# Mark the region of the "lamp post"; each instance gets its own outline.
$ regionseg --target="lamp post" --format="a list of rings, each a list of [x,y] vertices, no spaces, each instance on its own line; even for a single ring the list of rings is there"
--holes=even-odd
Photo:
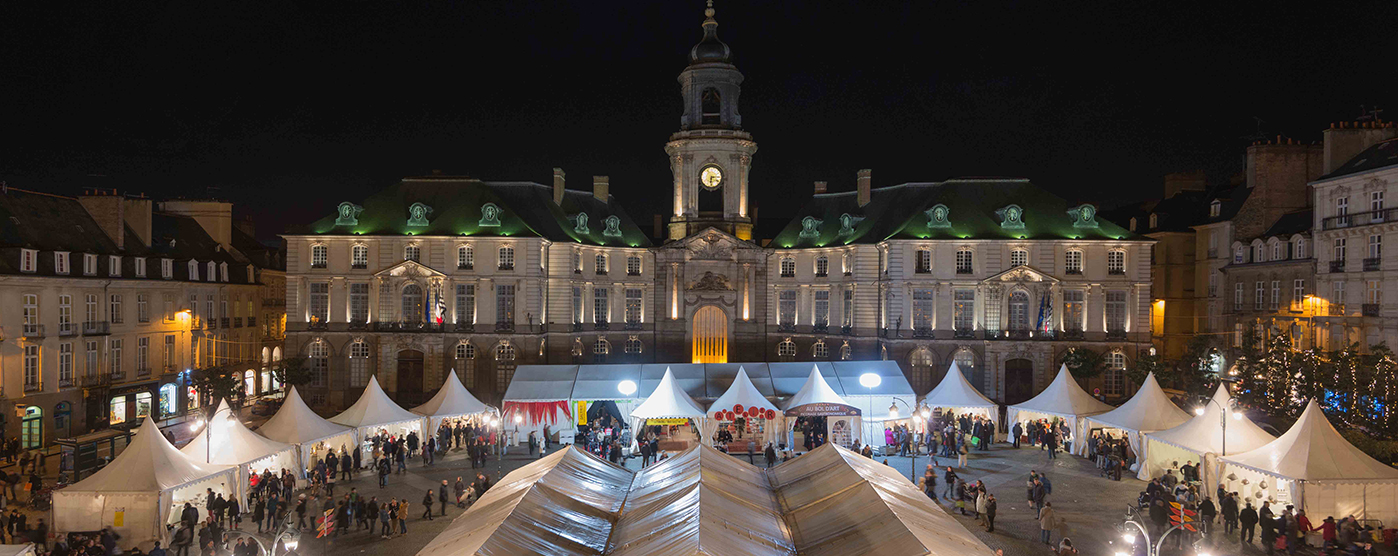
[[[218,414],[226,412],[225,420],[222,426],[225,427],[231,426],[236,417],[233,415],[231,406],[229,408],[222,410],[215,409],[212,415],[210,415],[207,421],[207,426],[204,426],[204,432],[206,447],[206,463],[211,463],[211,434],[212,430],[218,421],[216,419]],[[195,421],[191,426],[191,431],[198,429],[200,425],[206,423],[203,421]]]
[[[1230,415],[1236,420],[1241,420],[1243,416],[1241,412],[1232,410],[1232,406],[1236,406],[1236,400],[1230,398],[1226,406],[1211,398],[1206,398],[1204,404],[1194,409],[1196,415],[1201,416],[1205,413],[1207,405],[1211,403],[1220,406],[1220,420],[1222,432],[1221,447],[1221,456],[1226,456],[1226,434],[1228,418]]]
[[[908,408],[910,418],[916,423],[919,418],[919,413],[914,409],[905,401],[898,398],[894,397],[889,409],[889,416],[891,420],[895,420],[899,418],[899,411],[896,405],[900,401]],[[916,464],[917,452],[916,447],[909,438],[909,443],[911,450],[910,479],[916,484]],[[913,434],[910,430],[909,434]]]
[[[873,416],[872,403],[872,390],[881,384],[881,378],[878,374],[872,373],[864,373],[859,378],[860,384],[868,389],[869,395],[868,405],[869,407],[869,414],[868,416],[871,420]],[[873,432],[872,425],[870,425],[870,436],[868,440],[870,444],[873,439]]]
[[[1163,541],[1172,533],[1182,528],[1182,524],[1177,524],[1167,529],[1153,542],[1146,526],[1138,510],[1128,505],[1125,521],[1118,529],[1127,546],[1128,551],[1116,551],[1114,556],[1128,556],[1133,553],[1138,531],[1145,541],[1145,556],[1159,556]],[[1210,556],[1212,554],[1200,548],[1204,537],[1200,536],[1193,543],[1197,556]]]

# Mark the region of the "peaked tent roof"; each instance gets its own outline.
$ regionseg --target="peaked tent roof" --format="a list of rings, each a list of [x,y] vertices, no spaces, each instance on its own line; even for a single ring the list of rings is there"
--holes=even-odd
[[[1136,394],[1125,403],[1113,410],[1106,413],[1090,417],[1091,421],[1113,426],[1120,429],[1142,432],[1148,432],[1173,428],[1189,421],[1190,416],[1171,401],[1161,388],[1152,371],[1148,376]]]
[[[1094,398],[1082,389],[1067,369],[1065,364],[1060,367],[1060,371],[1054,381],[1039,394],[1028,401],[1010,406],[1013,409],[1058,415],[1092,415],[1112,411],[1113,407]]]
[[[439,391],[427,402],[412,409],[413,413],[425,416],[448,416],[480,413],[488,410],[487,406],[472,395],[465,387],[452,369]]]
[[[294,444],[303,444],[353,431],[345,426],[333,423],[321,417],[308,407],[299,395],[296,387],[292,386],[286,396],[281,408],[267,421],[257,429],[256,433],[273,440]]]
[[[768,400],[754,385],[748,376],[745,369],[740,367],[736,376],[727,390],[710,405],[710,409],[728,409],[740,404],[746,408],[754,406],[774,411],[778,411],[777,407]]]
[[[1372,458],[1345,440],[1332,426],[1316,402],[1312,399],[1301,416],[1286,433],[1266,445],[1247,452],[1222,458],[1225,462],[1283,478],[1308,481],[1365,482],[1383,480],[1398,480],[1398,470]]]
[[[923,401],[930,407],[999,407],[996,403],[974,388],[967,380],[957,364],[953,361],[944,377],[936,387],[926,395]]]
[[[786,405],[786,409],[791,409],[805,405],[819,403],[829,403],[849,406],[850,404],[834,391],[826,381],[820,372],[819,367],[813,365],[811,372],[805,383],[798,392],[789,399]]]
[[[1224,454],[1224,435],[1220,422],[1221,408],[1227,407],[1231,398],[1224,383],[1220,384],[1212,400],[1217,403],[1207,404],[1203,413],[1176,427],[1148,434],[1149,438],[1195,452]],[[1228,421],[1226,445],[1233,453],[1238,454],[1256,449],[1274,440],[1273,436],[1262,429],[1243,414],[1242,417]]]
[[[655,391],[640,405],[631,411],[631,418],[703,418],[706,414],[703,408],[696,403],[692,398],[679,387],[672,373],[668,368]]]
[[[203,461],[207,458],[212,463],[226,465],[238,465],[255,461],[294,448],[291,444],[273,440],[257,434],[247,428],[230,410],[225,398],[220,403],[214,415],[229,410],[230,422],[224,427],[215,427],[211,434],[221,437],[214,440],[211,450],[207,448],[206,435],[202,432],[194,437],[180,452],[197,461]]]
[[[371,376],[369,382],[360,398],[351,406],[339,414],[329,419],[332,423],[355,427],[366,427],[421,419],[421,416],[404,409],[395,402],[390,399],[380,386],[375,377]]]
[[[169,490],[234,470],[226,465],[208,464],[192,459],[173,446],[161,433],[154,421],[147,417],[133,440],[112,462],[86,479],[63,489],[65,493],[82,492],[160,492]]]

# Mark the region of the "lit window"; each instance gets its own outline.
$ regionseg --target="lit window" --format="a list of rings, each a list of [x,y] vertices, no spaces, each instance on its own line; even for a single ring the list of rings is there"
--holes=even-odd
[[[318,269],[328,268],[328,247],[324,245],[313,245],[311,248],[311,268]]]
[[[628,275],[636,276],[641,274],[641,257],[637,255],[630,255],[627,259],[627,271]]]
[[[356,269],[363,269],[368,267],[368,246],[360,244],[352,246],[352,267]]]
[[[514,251],[512,247],[508,246],[503,246],[498,249],[498,269],[503,270],[512,270],[514,267]]]
[[[1065,268],[1066,274],[1075,275],[1081,275],[1083,271],[1083,251],[1076,249],[1071,249],[1065,252]]]
[[[409,245],[405,247],[405,254],[404,259],[409,261],[420,262],[420,247],[416,245]]]
[[[789,337],[778,344],[778,350],[777,350],[779,359],[783,361],[789,361],[793,360],[796,354],[796,347],[794,342]]]
[[[1124,388],[1124,373],[1126,366],[1125,355],[1117,350],[1108,354],[1106,358],[1106,364],[1107,368],[1104,374],[1104,393],[1108,396],[1122,396]]]
[[[329,350],[327,345],[323,340],[317,339],[311,343],[308,356],[311,364],[311,386],[316,387],[324,387],[328,386],[328,378]]]
[[[973,272],[973,252],[968,249],[957,250],[956,257],[956,272],[959,274],[969,274]]]
[[[21,249],[21,272],[31,273],[36,272],[37,263],[36,262],[38,254],[37,250],[25,249]]]
[[[474,252],[472,247],[468,245],[462,245],[458,247],[458,255],[457,268],[465,270],[473,269],[474,263]]]
[[[919,348],[914,350],[910,356],[909,363],[911,370],[908,377],[914,392],[929,392],[932,388],[932,373],[933,359],[930,351],[925,348]]]
[[[642,353],[643,349],[643,343],[638,336],[633,335],[628,338],[625,344],[625,353],[634,355]]]
[[[1118,275],[1125,275],[1125,252],[1118,250],[1108,251],[1107,264],[1109,274]]]
[[[827,346],[824,340],[817,340],[812,347],[812,354],[814,359],[819,360],[823,360],[827,359],[829,355]]]
[[[625,323],[633,325],[640,324],[642,319],[642,303],[643,291],[638,288],[628,288],[625,292]]]
[[[815,275],[818,277],[824,277],[828,276],[829,266],[829,261],[828,257],[824,255],[821,255],[816,258],[815,267]]]
[[[931,273],[932,263],[931,250],[926,248],[916,250],[915,269],[915,273]]]
[[[1221,202],[1217,200],[1213,200],[1210,205],[1210,217],[1218,217],[1221,213]]]
[[[595,258],[595,273],[599,275],[603,275],[607,274],[607,257],[603,254],[598,254]]]
[[[781,258],[780,263],[780,273],[781,277],[795,277],[795,261],[794,257],[788,257],[790,256]]]
[[[348,362],[350,386],[355,387],[361,387],[367,384],[369,373],[369,362],[370,352],[369,343],[362,341],[355,341],[350,345]]]
[[[608,290],[605,288],[594,288],[594,323],[601,324],[609,322]]]
[[[779,293],[779,325],[784,326],[794,326],[796,321],[796,316],[797,292],[794,290],[784,290]]]
[[[1025,266],[1028,264],[1028,251],[1024,249],[1013,249],[1010,254],[1010,267]]]
[[[597,364],[601,364],[605,363],[610,352],[610,343],[603,337],[598,337],[593,346],[593,362]]]
[[[829,316],[830,294],[829,290],[814,291],[813,326],[818,330],[823,330],[827,328],[829,324]]]

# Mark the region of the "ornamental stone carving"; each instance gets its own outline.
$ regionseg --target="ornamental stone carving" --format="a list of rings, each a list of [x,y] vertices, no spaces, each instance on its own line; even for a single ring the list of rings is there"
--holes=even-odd
[[[716,274],[710,271],[706,271],[700,279],[694,282],[689,286],[688,290],[695,291],[733,291],[734,288],[731,286],[726,276],[720,274]]]
[[[501,225],[499,219],[502,211],[498,206],[493,203],[485,203],[481,208],[481,218],[478,225],[482,227],[498,227]]]
[[[1068,214],[1073,217],[1073,226],[1076,228],[1098,228],[1099,225],[1095,219],[1096,209],[1092,204],[1083,204],[1079,206],[1069,210]]]
[[[584,235],[591,234],[588,225],[588,215],[585,213],[580,213],[574,216],[574,220],[575,224],[574,229],[575,233]]]
[[[732,260],[732,248],[725,245],[722,236],[717,233],[712,232],[707,235],[697,239],[690,244],[688,249],[691,260]]]
[[[358,216],[364,211],[363,207],[350,202],[342,202],[338,207],[335,225],[340,226],[350,226],[358,224]]]
[[[415,202],[409,208],[409,217],[407,222],[407,226],[412,227],[425,227],[429,225],[427,217],[432,212],[432,208],[420,202]]]
[[[996,211],[997,217],[1001,218],[1001,226],[1005,229],[1024,229],[1023,214],[1022,208],[1015,204],[1012,204]]]
[[[604,228],[603,235],[606,237],[621,237],[622,235],[619,229],[620,221],[619,217],[610,214],[604,221]]]
[[[950,228],[951,224],[949,220],[949,208],[943,204],[938,204],[924,212],[928,218],[927,226],[929,229]]]

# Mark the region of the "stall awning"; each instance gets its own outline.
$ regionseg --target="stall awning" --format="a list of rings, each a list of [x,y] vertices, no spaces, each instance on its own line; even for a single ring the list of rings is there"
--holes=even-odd
[[[1011,410],[1029,411],[1053,415],[1070,416],[1094,415],[1111,411],[1113,407],[1094,398],[1084,390],[1071,375],[1064,364],[1054,381],[1040,393],[1026,402],[1009,406]]]
[[[65,493],[86,492],[162,492],[232,471],[230,465],[210,464],[189,457],[176,448],[162,435],[154,421],[147,417],[128,446],[109,464],[86,479],[63,489]]]
[[[993,409],[999,407],[996,403],[977,390],[967,380],[957,364],[953,362],[944,377],[936,387],[924,397],[923,401],[928,407],[943,408],[981,407]]]
[[[1374,459],[1345,440],[1333,427],[1315,401],[1311,400],[1301,416],[1286,433],[1266,445],[1244,453],[1220,458],[1225,462],[1279,477],[1307,481],[1364,482],[1398,480],[1398,470]]]
[[[1208,453],[1224,454],[1225,445],[1223,428],[1220,422],[1221,412],[1228,407],[1231,398],[1224,383],[1220,383],[1213,398],[1214,403],[1207,403],[1203,413],[1176,427],[1147,434],[1147,438],[1169,444],[1201,454]],[[1229,453],[1238,454],[1254,450],[1276,439],[1243,414],[1240,418],[1230,419],[1227,424],[1226,446]]]
[[[490,409],[469,392],[452,369],[441,387],[429,401],[412,409],[413,413],[430,417],[449,417],[474,414],[486,412]]]
[[[1162,390],[1153,374],[1150,373],[1134,396],[1122,405],[1109,412],[1093,416],[1088,419],[1089,423],[1096,424],[1129,431],[1148,432],[1172,428],[1180,425],[1189,420],[1189,415],[1174,404]]]
[[[860,415],[860,410],[850,404],[832,389],[823,376],[819,366],[812,366],[806,381],[799,391],[787,402],[784,412],[789,416],[823,416],[846,415]]]

